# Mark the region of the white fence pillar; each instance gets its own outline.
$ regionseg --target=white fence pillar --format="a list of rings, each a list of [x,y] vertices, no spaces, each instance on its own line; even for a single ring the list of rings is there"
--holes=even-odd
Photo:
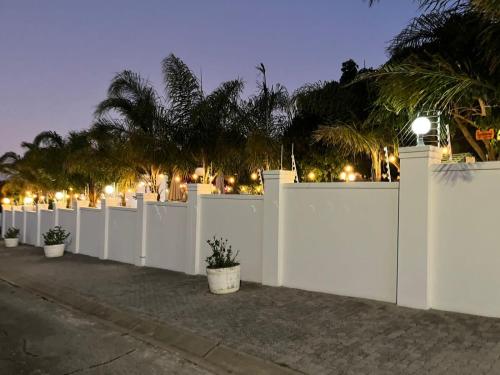
[[[109,210],[108,206],[109,202],[108,203],[106,199],[101,199],[101,214],[104,215],[104,233],[103,250],[102,255],[99,259],[108,259],[108,255],[109,233]]]
[[[28,207],[29,206],[23,205],[22,210],[22,228],[18,228],[21,230],[21,238],[18,240],[22,243],[26,243],[26,239],[27,223],[27,215]]]
[[[212,190],[212,185],[208,184],[188,184],[187,218],[186,239],[186,268],[185,272],[188,274],[198,274],[200,271],[200,254],[202,243],[206,240],[201,238],[201,200],[200,195],[205,194],[211,194]]]
[[[432,146],[419,146],[399,148],[400,160],[399,227],[398,282],[397,303],[403,306],[426,309],[430,307],[430,267],[429,263],[431,258],[430,221],[432,199],[431,194],[431,172],[430,165],[440,163],[441,155],[439,148]]]
[[[4,237],[6,232],[8,228],[6,227],[10,226],[8,227],[12,226],[12,223],[8,223],[7,220],[6,213],[7,211],[11,212],[11,221],[13,217],[12,213],[13,211],[13,206],[9,204],[3,204],[2,207],[2,229],[1,227],[2,232],[1,234],[2,238]]]
[[[48,210],[48,204],[37,204],[36,209],[36,246],[42,246],[41,239],[41,216],[42,210]]]
[[[152,194],[136,193],[137,205],[137,224],[136,247],[139,249],[138,256],[135,262],[135,265],[140,266],[146,266],[147,248],[147,209],[146,202],[151,201],[153,202],[156,201],[156,195]]]
[[[292,171],[277,170],[264,172],[264,198],[263,229],[262,282],[264,285],[281,286],[283,281],[284,234],[284,194],[282,184],[294,182],[294,175]]]
[[[74,239],[75,243],[74,254],[78,254],[80,250],[80,238],[81,228],[80,224],[81,220],[81,207],[88,207],[89,205],[89,201],[87,200],[76,200],[76,199],[72,201],[72,207],[74,211],[75,217],[75,228]]]

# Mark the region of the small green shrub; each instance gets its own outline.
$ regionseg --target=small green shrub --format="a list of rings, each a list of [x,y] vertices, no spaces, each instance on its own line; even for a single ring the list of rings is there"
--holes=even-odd
[[[228,240],[218,239],[217,240],[214,235],[213,240],[206,240],[212,250],[212,255],[206,258],[207,267],[215,269],[218,268],[226,268],[236,266],[240,264],[236,260],[239,251],[233,256],[232,246],[228,245]]]
[[[70,233],[65,231],[61,226],[56,226],[43,234],[44,242],[44,244],[48,246],[53,245],[64,244],[66,239],[70,236]]]
[[[20,231],[19,229],[14,227],[10,227],[6,232],[4,238],[18,238]]]

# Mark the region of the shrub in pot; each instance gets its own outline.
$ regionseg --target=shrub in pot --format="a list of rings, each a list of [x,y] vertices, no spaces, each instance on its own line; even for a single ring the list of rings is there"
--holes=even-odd
[[[20,231],[19,229],[14,227],[10,227],[6,232],[4,236],[5,243],[5,247],[17,247],[19,242],[19,235]]]
[[[60,226],[56,226],[47,232],[43,234],[44,242],[44,250],[45,256],[49,258],[62,256],[64,252],[65,244],[66,239],[71,235]]]
[[[238,291],[240,287],[240,265],[236,260],[238,252],[233,256],[233,251],[230,245],[228,247],[228,240],[217,239],[213,236],[213,240],[206,240],[212,251],[212,255],[206,258],[207,268],[207,275],[210,291],[215,294],[225,294]]]

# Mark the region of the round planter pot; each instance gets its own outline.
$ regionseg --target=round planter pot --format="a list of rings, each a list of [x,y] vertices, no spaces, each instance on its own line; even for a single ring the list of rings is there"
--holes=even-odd
[[[59,257],[63,256],[65,245],[66,244],[59,244],[55,245],[45,245],[44,248],[44,252],[46,257],[48,258]]]
[[[5,243],[5,247],[17,247],[19,242],[19,239],[17,238],[6,238],[4,239]]]
[[[239,290],[240,286],[240,265],[231,267],[214,269],[210,268],[206,268],[210,291],[215,294],[225,294],[235,292]]]

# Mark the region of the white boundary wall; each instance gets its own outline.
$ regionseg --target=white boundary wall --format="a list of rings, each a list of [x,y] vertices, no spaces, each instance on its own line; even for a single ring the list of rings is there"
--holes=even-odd
[[[472,164],[439,165],[432,168],[431,188],[432,210],[432,227],[431,286],[431,306],[438,309],[500,317],[500,251],[499,247],[500,179],[500,162],[488,162]]]
[[[74,209],[60,208],[58,210],[58,224],[64,229],[70,233],[70,237],[68,238],[68,242],[65,250],[74,253],[75,251],[76,242],[75,235],[77,231],[76,227],[77,225],[77,216]]]
[[[146,257],[145,262],[146,266],[161,268],[185,273],[187,260],[186,251],[186,233],[187,211],[187,204],[182,202],[146,202],[146,220],[147,224],[146,235]]]
[[[79,252],[82,254],[102,258],[104,257],[104,248],[105,226],[103,210],[95,208],[82,207],[80,214],[80,241]]]
[[[137,194],[137,209],[112,207],[103,199],[100,209],[86,208],[76,205],[73,210],[37,208],[37,212],[26,212],[26,208],[5,206],[2,217],[2,232],[16,223],[21,226],[24,242],[41,244],[41,234],[59,223],[72,232],[74,244],[69,250],[101,258],[195,274],[205,274],[205,258],[210,254],[206,240],[215,236],[227,238],[236,250],[240,250],[239,260],[242,264],[242,279],[274,286],[286,286],[392,302],[414,308],[435,308],[491,316],[500,317],[500,252],[497,248],[497,217],[500,210],[500,162],[468,164],[440,165],[440,151],[432,146],[400,148],[401,174],[399,183],[345,183],[291,184],[294,175],[289,171],[264,171],[265,196],[210,196],[211,185],[188,184],[189,200],[185,203],[167,203],[145,202],[142,194]]]
[[[285,184],[285,256],[283,285],[291,287],[350,296],[361,297],[391,302],[396,302],[397,268],[398,183],[381,183],[360,182],[352,183]]]
[[[114,260],[126,263],[135,264],[139,256],[136,240],[137,236],[137,209],[124,207],[109,207],[109,212],[108,259]]]
[[[39,239],[38,236],[38,213],[35,211],[27,211],[26,214],[26,233],[25,242],[28,244],[33,245],[37,245]]]
[[[213,237],[227,239],[235,251],[239,251],[238,259],[241,264],[241,279],[247,281],[262,282],[262,237],[263,215],[263,197],[247,195],[201,195],[201,248],[199,260],[200,273],[205,275],[206,259],[211,253],[210,246],[205,242]]]
[[[47,232],[50,229],[57,225],[56,217],[56,213],[54,210],[42,209],[40,212],[41,217],[40,218],[40,227],[39,238],[40,244],[43,244],[43,234]]]

